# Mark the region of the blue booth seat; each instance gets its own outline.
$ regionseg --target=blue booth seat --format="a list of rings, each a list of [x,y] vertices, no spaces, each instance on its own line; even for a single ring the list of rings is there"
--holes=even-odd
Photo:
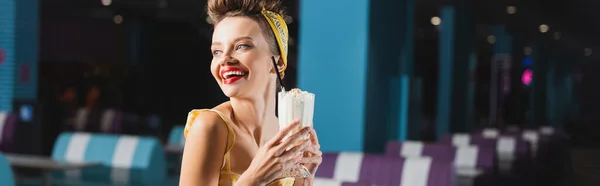
[[[72,170],[52,173],[56,181],[68,184],[100,185],[104,184],[113,185],[142,185],[146,186],[161,185],[165,185],[166,173],[166,162],[164,154],[164,150],[160,142],[156,138],[125,135],[99,134],[77,132],[73,133],[61,133],[56,142],[52,154],[52,159],[75,162],[99,162],[103,166],[91,167],[80,170]]]
[[[179,145],[184,146],[185,142],[184,134],[184,130],[185,126],[173,126],[169,135],[168,142],[168,144],[175,144]]]
[[[13,174],[11,166],[7,159],[0,153],[0,186],[15,186],[14,174]]]
[[[176,145],[184,147],[185,143],[184,130],[185,126],[180,125],[178,126],[173,126],[170,133],[168,137],[168,142],[166,142],[170,145]],[[181,159],[182,154],[168,154],[167,158],[168,168],[170,174],[176,174],[173,176],[177,176],[179,174]]]

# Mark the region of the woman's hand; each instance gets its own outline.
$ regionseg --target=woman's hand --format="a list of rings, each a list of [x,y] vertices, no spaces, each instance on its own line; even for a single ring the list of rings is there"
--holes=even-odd
[[[320,146],[317,135],[315,130],[311,128],[309,132],[311,144],[307,147],[303,157],[300,161],[300,163],[304,165],[311,174],[311,177],[314,178],[314,176],[319,166],[322,162],[322,153],[320,149]]]
[[[313,128],[307,127],[294,133],[284,140],[282,139],[301,123],[299,121],[295,121],[283,129],[279,131],[275,137],[269,141],[262,147],[258,151],[247,170],[241,176],[239,182],[243,182],[252,184],[265,185],[282,176],[283,172],[294,167],[298,164],[307,148],[311,143],[309,139],[303,139]]]

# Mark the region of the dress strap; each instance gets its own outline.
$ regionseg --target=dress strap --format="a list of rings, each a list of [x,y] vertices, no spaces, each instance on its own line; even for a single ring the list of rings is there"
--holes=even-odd
[[[227,137],[226,150],[224,156],[223,169],[227,170],[225,171],[230,171],[231,169],[229,161],[230,159],[230,152],[233,147],[235,143],[235,133],[232,127],[231,126],[232,122],[221,112],[217,110],[213,109],[195,109],[189,112],[184,132],[184,135],[187,136],[189,128],[192,126],[194,120],[198,117],[201,112],[205,111],[209,111],[218,114],[222,120],[223,120],[227,127],[228,132]]]

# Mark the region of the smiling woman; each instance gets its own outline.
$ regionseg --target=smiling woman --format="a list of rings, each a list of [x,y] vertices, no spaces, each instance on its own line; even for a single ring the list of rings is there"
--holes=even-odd
[[[321,160],[321,153],[315,131],[310,126],[298,131],[293,131],[291,136],[283,138],[299,125],[297,121],[280,130],[275,112],[277,75],[283,77],[287,65],[288,43],[288,29],[283,17],[285,13],[277,0],[208,0],[208,13],[214,26],[211,48],[213,57],[210,70],[217,83],[223,92],[230,100],[211,109],[192,110],[188,115],[185,133],[187,138],[183,156],[180,181],[181,185],[302,185],[312,185],[313,176]],[[293,172],[299,162],[310,171],[311,176],[301,175],[297,177],[283,177],[283,172]],[[310,133],[311,139],[302,138]]]

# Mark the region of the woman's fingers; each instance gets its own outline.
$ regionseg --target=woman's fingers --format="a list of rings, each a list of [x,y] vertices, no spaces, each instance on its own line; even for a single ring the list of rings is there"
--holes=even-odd
[[[267,145],[271,146],[275,146],[282,141],[285,136],[300,124],[300,120],[296,120],[284,128],[279,131],[268,143]]]
[[[301,159],[300,162],[305,164],[312,163],[320,163],[322,159],[322,154],[323,154],[317,146],[308,146],[305,150],[305,154],[304,158]]]
[[[314,156],[312,157],[305,157],[299,160],[299,163],[304,164],[320,164],[322,160],[322,157],[320,156]]]
[[[301,143],[293,147],[286,151],[286,153],[292,153],[296,154],[301,153],[305,151],[308,146],[309,148],[310,142],[309,140],[303,140]]]
[[[287,154],[285,158],[281,158],[282,170],[287,170],[294,167],[296,165],[300,162],[302,158],[302,154],[300,153],[290,153],[288,156]]]
[[[319,145],[320,147],[318,137],[315,130],[313,129],[312,128],[309,132],[311,141],[312,141],[313,145]]]
[[[305,151],[305,149],[310,145],[310,141],[307,140],[303,141],[303,142],[293,146],[290,148],[291,147],[287,147],[290,149],[283,148],[279,154],[280,159],[284,160],[288,160],[290,158],[294,157],[299,154],[303,154],[301,153]]]
[[[294,144],[298,143],[298,141],[303,140],[303,138],[307,135],[311,128],[310,127],[306,127],[301,130],[293,134],[285,140],[278,145],[280,149],[281,148],[285,149],[288,147],[293,145]]]
[[[306,152],[310,155],[308,156],[322,156],[322,151],[317,147],[319,146],[311,146],[313,145],[306,147],[305,152]]]

